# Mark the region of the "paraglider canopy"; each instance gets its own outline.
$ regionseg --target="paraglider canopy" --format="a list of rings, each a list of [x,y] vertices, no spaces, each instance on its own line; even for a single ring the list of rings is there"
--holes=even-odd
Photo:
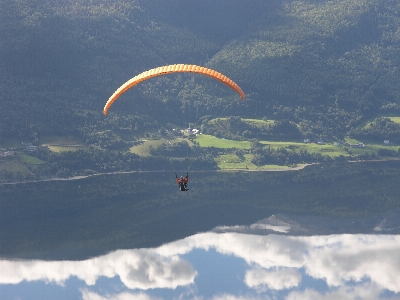
[[[120,96],[127,91],[127,90],[145,80],[155,77],[173,73],[182,72],[189,72],[196,73],[208,76],[213,78],[223,83],[231,88],[236,91],[241,97],[244,101],[245,95],[241,89],[236,83],[226,76],[214,70],[207,68],[195,65],[177,64],[173,64],[175,65],[164,66],[152,69],[144,72],[134,77],[125,83],[115,91],[113,95],[109,99],[106,104],[103,111],[105,116],[111,106],[118,98]]]

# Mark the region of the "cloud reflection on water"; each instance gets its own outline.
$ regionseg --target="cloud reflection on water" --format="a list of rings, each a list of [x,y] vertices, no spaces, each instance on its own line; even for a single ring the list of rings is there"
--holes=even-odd
[[[125,292],[117,294],[107,295],[100,295],[97,293],[85,289],[81,291],[82,293],[82,299],[85,300],[160,300],[160,298],[156,297],[152,297],[142,292],[140,293],[133,293]]]
[[[346,300],[360,299],[367,300],[374,300],[379,299],[382,292],[381,288],[377,285],[369,282],[356,286],[342,286],[335,289],[326,293],[321,293],[317,291],[311,289],[307,289],[303,291],[295,291],[290,293],[286,299],[287,300],[337,300],[335,299]],[[400,299],[400,297],[393,297],[391,298],[385,297],[385,299]]]
[[[151,249],[141,249],[137,250],[121,250],[115,251],[106,255],[82,261],[42,261],[38,260],[28,261],[12,261],[0,260],[0,284],[17,284],[23,281],[37,281],[54,282],[62,286],[70,277],[75,276],[83,281],[89,286],[94,285],[100,276],[111,278],[117,276],[119,276],[124,285],[130,289],[140,289],[145,290],[153,288],[172,288],[193,283],[194,279],[197,274],[189,262],[174,255],[166,257],[158,255]]]
[[[381,287],[396,293],[400,292],[400,235],[353,235],[347,234],[323,236],[298,237],[278,235],[261,236],[232,233],[221,234],[203,233],[161,247],[156,250],[162,255],[185,254],[195,248],[208,249],[212,247],[222,254],[234,255],[244,259],[249,265],[266,269],[281,268],[305,268],[307,274],[316,279],[324,279],[329,286],[339,286],[348,281],[358,282],[367,278]],[[259,278],[257,283],[248,282],[250,286],[260,286]],[[264,284],[268,285],[268,281]]]
[[[287,299],[352,299],[356,297],[363,299],[374,299],[379,298],[380,293],[386,290],[396,293],[400,293],[400,235],[368,235],[362,234],[354,235],[346,234],[322,236],[288,236],[271,234],[264,236],[236,233],[225,233],[221,234],[209,232],[196,235],[152,249],[120,250],[98,257],[82,261],[14,261],[0,260],[0,284],[17,284],[23,281],[37,281],[54,282],[61,285],[72,276],[76,276],[88,285],[94,285],[100,276],[109,277],[119,276],[122,282],[127,288],[145,290],[157,288],[174,289],[179,286],[187,286],[195,283],[197,272],[182,256],[196,249],[215,249],[218,253],[243,259],[248,264],[242,279],[249,289],[259,293],[274,290],[288,290]],[[331,290],[323,292],[304,286],[299,289],[305,275],[324,282]],[[83,299],[109,299],[86,290],[82,290]],[[130,299],[131,293],[120,294],[119,299]],[[144,299],[151,299],[144,294],[139,295]],[[237,296],[229,295],[233,299],[241,299]]]
[[[301,274],[295,269],[290,268],[286,268],[278,270],[272,270],[272,271],[260,268],[253,268],[255,269],[248,270],[245,275],[245,283],[251,288],[265,290],[269,289],[274,290],[281,290],[296,287],[300,284],[301,280]]]

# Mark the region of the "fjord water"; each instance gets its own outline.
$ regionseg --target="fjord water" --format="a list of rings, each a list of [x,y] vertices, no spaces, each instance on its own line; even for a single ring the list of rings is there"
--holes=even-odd
[[[388,188],[393,185],[390,180],[398,180],[397,175],[390,172],[391,176],[361,172],[346,175],[342,167],[339,175],[322,180],[321,174],[333,174],[334,170],[326,171],[314,167],[305,172],[259,172],[247,173],[195,172],[190,175],[190,193],[179,192],[171,172],[157,172],[96,176],[78,180],[51,181],[1,186],[0,293],[2,299],[82,298],[86,299],[135,298],[152,299],[192,298],[215,299],[266,298],[311,299],[328,297],[345,298],[385,298],[399,297],[400,279],[400,214],[396,206],[397,190]],[[379,203],[385,207],[379,211],[376,207]],[[361,179],[369,183],[358,186]]]
[[[264,235],[208,232],[194,235],[159,247],[113,251],[107,254],[81,261],[7,260],[0,261],[2,271],[0,288],[2,299],[43,299],[44,293],[48,298],[66,299],[77,298],[90,299],[190,299],[198,298],[207,299],[226,299],[228,295],[235,299],[267,299],[275,297],[293,299],[314,299],[328,297],[339,299],[372,299],[398,297],[400,290],[399,278],[400,274],[399,254],[400,248],[400,235],[344,234],[318,236],[297,236],[270,234]]]

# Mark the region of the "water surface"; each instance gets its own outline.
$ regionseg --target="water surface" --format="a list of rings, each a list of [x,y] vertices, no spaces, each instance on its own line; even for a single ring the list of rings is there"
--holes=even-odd
[[[380,234],[394,229],[384,226],[385,215],[378,224],[371,224],[373,234],[290,235],[301,230],[311,230],[307,226],[286,216],[273,216],[249,226],[229,226],[219,227],[209,232],[200,233],[153,248],[116,250],[106,254],[84,260],[47,261],[38,259],[32,260],[0,260],[0,293],[3,299],[43,299],[43,294],[47,298],[68,299],[73,298],[80,299],[400,299],[400,234]],[[327,227],[335,228],[335,220],[331,220]]]
[[[189,193],[180,192],[170,172],[161,172],[97,176],[80,180],[43,182],[0,186],[0,299],[358,299],[400,299],[400,211],[399,168],[391,163],[386,165],[360,164],[327,167],[316,166],[293,172],[253,172],[249,173],[191,172]]]

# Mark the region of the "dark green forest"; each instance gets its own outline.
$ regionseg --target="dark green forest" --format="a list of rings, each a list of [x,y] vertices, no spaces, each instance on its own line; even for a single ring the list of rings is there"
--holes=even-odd
[[[248,224],[275,213],[283,213],[346,218],[363,218],[399,208],[400,187],[400,4],[399,0],[202,0],[0,0],[0,212],[1,257],[35,258],[55,250],[57,258],[65,259],[68,252],[76,258],[88,257],[115,249],[152,247],[221,225]],[[129,79],[149,69],[179,63],[201,65],[221,72],[237,83],[246,95],[244,102],[228,87],[206,76],[187,74],[172,74],[143,82],[121,96],[104,117],[102,108],[114,91]],[[247,148],[201,146],[201,140],[190,136],[173,136],[173,129],[185,129],[189,127],[201,129],[204,138],[220,142],[247,143]],[[218,172],[221,160],[232,158],[244,164],[241,172]],[[178,190],[173,171],[183,175],[189,170],[190,192],[183,193]],[[74,151],[54,151],[44,146],[51,141],[70,140]],[[305,139],[320,149],[319,140],[328,143],[332,155],[308,151]],[[131,148],[162,139],[168,142],[149,146],[149,153],[137,154]],[[291,172],[266,172],[265,165],[285,166]],[[371,146],[368,151],[349,146],[355,141]],[[295,141],[303,144],[278,147],[272,143]],[[71,176],[88,176],[73,181]],[[246,163],[255,165],[248,172]]]
[[[126,151],[129,144],[148,134],[168,130],[175,126],[184,128],[191,124],[214,131],[210,122],[213,118],[234,117],[276,120],[276,126],[262,132],[237,123],[238,130],[225,137],[240,139],[296,139],[320,137],[340,140],[347,136],[363,140],[381,141],[385,138],[400,144],[400,126],[384,116],[400,116],[400,3],[396,0],[310,0],[304,1],[254,0],[249,3],[237,0],[206,0],[199,2],[180,0],[137,0],[131,1],[73,0],[0,0],[0,141],[12,138],[31,141],[38,146],[42,138],[51,135],[71,135],[81,139],[87,148],[74,154],[36,153],[37,157],[48,163],[40,175],[55,174],[62,176],[103,171],[129,170],[138,168],[153,169],[155,165],[168,165],[172,162],[154,151],[154,157],[140,158]],[[122,96],[112,107],[105,118],[102,113],[105,102],[122,83],[148,69],[175,63],[202,65],[222,72],[241,86],[247,97],[243,102],[227,87],[206,77],[184,74],[165,76],[142,83]],[[200,169],[216,169],[212,150],[198,155],[198,161],[192,163]],[[260,163],[275,161],[265,151],[254,158]],[[362,126],[365,122],[375,120],[368,129]],[[396,157],[397,153],[381,153]]]

